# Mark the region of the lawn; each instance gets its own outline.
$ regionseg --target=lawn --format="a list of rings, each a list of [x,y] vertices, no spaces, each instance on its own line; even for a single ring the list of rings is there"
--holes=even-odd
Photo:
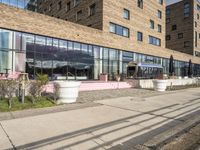
[[[25,103],[23,104],[17,99],[19,98],[13,98],[12,104],[12,108],[10,110],[9,108],[8,101],[6,100],[0,100],[0,112],[7,112],[12,111],[23,110],[27,109],[40,108],[49,107],[56,106],[56,104],[51,100],[44,97],[39,98],[35,103],[32,103],[31,99],[28,97],[25,98]]]

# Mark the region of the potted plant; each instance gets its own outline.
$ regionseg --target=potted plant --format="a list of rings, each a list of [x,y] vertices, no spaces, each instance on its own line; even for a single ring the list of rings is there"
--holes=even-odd
[[[58,104],[61,103],[75,103],[77,99],[79,91],[79,88],[81,84],[81,82],[77,81],[70,81],[64,80],[61,80],[57,81],[53,81],[59,85],[59,97],[57,102]]]

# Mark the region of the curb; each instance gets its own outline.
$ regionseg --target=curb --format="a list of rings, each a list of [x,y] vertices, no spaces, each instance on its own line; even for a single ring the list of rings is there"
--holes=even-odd
[[[20,118],[24,118],[29,117],[43,115],[53,113],[68,111],[74,110],[87,108],[90,107],[94,107],[101,106],[101,104],[96,104],[98,103],[89,102],[91,103],[80,103],[70,104],[58,106],[43,108],[31,109],[19,111],[10,112],[0,113],[0,121],[9,120]]]

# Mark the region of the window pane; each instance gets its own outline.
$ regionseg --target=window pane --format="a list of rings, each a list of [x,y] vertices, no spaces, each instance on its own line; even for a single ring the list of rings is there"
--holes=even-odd
[[[53,39],[53,45],[54,47],[58,47],[58,39]]]
[[[88,45],[84,44],[83,45],[82,43],[81,48],[82,51],[87,53],[88,51]]]
[[[12,33],[14,32],[6,30],[1,30],[0,35],[0,47],[3,48],[12,49]]]
[[[13,6],[17,7],[17,0],[10,0],[10,5]]]
[[[68,50],[73,50],[73,42],[68,41]]]
[[[96,46],[93,47],[94,53],[94,57],[96,58],[100,58],[100,47]]]
[[[67,50],[67,41],[61,40],[59,40],[59,48],[63,50]]]
[[[115,25],[111,23],[110,24],[110,32],[115,33]]]
[[[40,36],[36,36],[36,44],[45,45],[46,41],[45,43],[45,37]]]
[[[7,4],[9,4],[9,0],[2,0],[2,3]]]
[[[13,32],[14,38],[13,49],[20,50],[21,50],[21,33],[17,32]]]
[[[80,43],[75,42],[74,45],[74,50],[81,50],[81,46]]]
[[[30,34],[22,34],[22,50],[30,51],[34,51],[34,36]]]
[[[18,7],[24,9],[25,7],[25,5],[24,0],[18,0]]]
[[[123,29],[123,36],[129,37],[127,36],[129,36],[129,32],[128,29],[124,28]]]

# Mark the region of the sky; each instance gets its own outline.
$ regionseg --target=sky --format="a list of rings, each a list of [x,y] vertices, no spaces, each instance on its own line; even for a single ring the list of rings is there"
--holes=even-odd
[[[182,1],[180,0],[166,0],[167,4],[167,5],[178,2],[178,1]]]

